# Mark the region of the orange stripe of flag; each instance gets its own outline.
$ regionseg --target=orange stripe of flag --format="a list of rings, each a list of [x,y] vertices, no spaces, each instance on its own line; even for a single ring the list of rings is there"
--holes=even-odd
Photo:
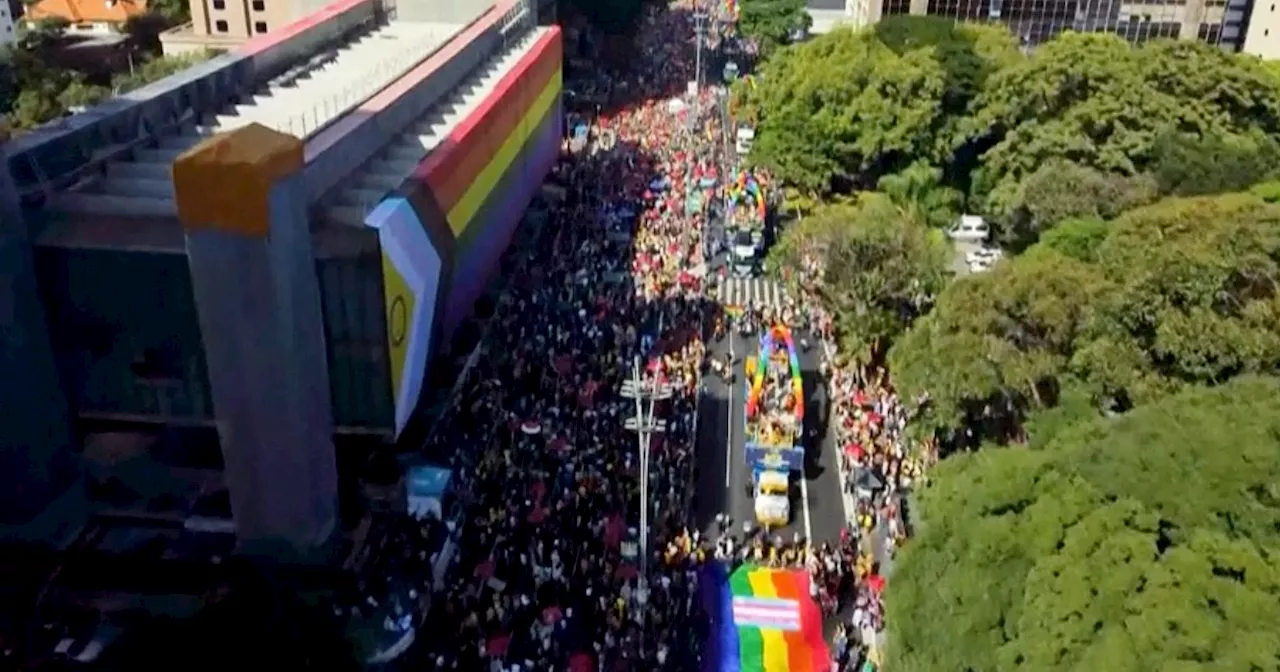
[[[485,168],[560,66],[563,54],[559,31],[555,29],[549,32],[499,80],[494,90],[449,136],[441,150],[433,153],[426,163],[428,180],[442,209],[447,212],[461,199],[478,174]]]
[[[804,622],[802,616],[801,629],[797,631],[788,631],[783,634],[787,648],[788,672],[814,672],[806,628],[810,625]],[[800,570],[773,572],[772,578],[776,592],[779,598],[794,600],[803,605],[811,599]]]

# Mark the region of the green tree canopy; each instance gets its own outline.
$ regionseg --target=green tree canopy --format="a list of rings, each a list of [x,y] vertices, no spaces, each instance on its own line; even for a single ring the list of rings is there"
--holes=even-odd
[[[929,412],[922,418],[930,428],[955,431],[966,425],[987,426],[983,434],[1014,435],[1030,412],[1056,403],[1057,393],[1077,340],[1092,321],[1096,301],[1107,292],[1106,281],[1089,265],[1056,253],[1028,255],[997,264],[991,271],[952,283],[939,297],[934,310],[896,342],[888,357],[896,385],[913,398],[926,392],[930,395]]]
[[[1247,376],[1215,389],[1197,388],[1114,419],[1098,419],[1061,433],[1041,451],[988,450],[947,459],[935,472],[934,485],[918,495],[919,533],[900,553],[887,602],[890,641],[886,668],[908,672],[940,670],[1105,670],[1113,672],[1164,670],[1264,670],[1280,661],[1280,450],[1280,381]]]
[[[762,54],[767,55],[779,47],[789,43],[792,35],[798,31],[806,31],[810,28],[812,20],[807,11],[805,0],[740,0],[739,9],[738,31],[742,36],[755,42]]]
[[[1112,223],[1111,231],[1098,250],[1098,268],[1110,280],[1112,290],[1098,305],[1098,322],[1078,351],[1073,367],[1092,382],[1103,396],[1130,402],[1146,400],[1187,384],[1217,384],[1242,373],[1274,371],[1280,360],[1280,208],[1247,194],[1232,194],[1215,197],[1171,199],[1126,214]]]
[[[925,418],[933,428],[953,431],[977,425],[980,436],[1018,437],[1028,415],[1055,406],[1062,391],[1079,383],[1087,387],[1100,409],[1123,410],[1193,384],[1219,384],[1243,373],[1275,371],[1280,361],[1280,208],[1247,193],[1165,201],[1126,213],[1100,228],[1095,220],[1076,220],[1066,231],[983,274],[953,283],[938,299],[935,309],[896,342],[889,358],[898,386],[910,396],[931,395]]]
[[[757,132],[751,160],[770,167],[776,177],[812,192],[846,191],[849,185],[873,186],[880,175],[905,167],[920,157],[933,156],[933,128],[942,122],[941,102],[947,77],[930,50],[912,50],[899,55],[869,34],[840,28],[766,60],[756,82],[743,82],[737,86],[744,118],[756,120]]]
[[[1016,207],[1022,182],[1050,161],[1064,159],[1106,172],[1136,175],[1149,169],[1157,157],[1157,146],[1172,132],[1197,137],[1212,137],[1229,147],[1237,147],[1280,132],[1280,78],[1257,60],[1234,55],[1198,41],[1153,41],[1134,48],[1115,35],[1067,33],[1039,47],[1029,58],[992,74],[975,103],[972,129],[987,149],[974,176],[973,192],[985,198],[987,211],[1005,217]]]
[[[735,93],[743,117],[754,121],[758,130],[752,159],[772,167],[785,182],[822,195],[875,186],[880,177],[902,171],[919,162],[940,170],[945,182],[966,180],[967,165],[978,157],[969,140],[969,125],[961,123],[976,95],[994,72],[1022,59],[1012,35],[1002,27],[964,24],[929,17],[890,17],[871,30],[839,29],[780,51],[765,61],[755,82],[740,82]]]
[[[933,298],[944,286],[949,249],[942,235],[885,198],[870,194],[855,205],[828,206],[790,227],[771,251],[768,267],[793,280],[797,269],[804,269],[808,259],[816,260],[822,271],[817,292],[838,318],[836,325],[844,352],[863,362],[877,358],[885,347],[932,304]]]
[[[1048,162],[1033,173],[1020,185],[1014,208],[1005,221],[1001,231],[1004,242],[1016,249],[1022,249],[1036,241],[1041,234],[1060,222],[1076,218],[1111,219],[1125,211],[1154,201],[1158,195],[1156,181],[1144,175],[1133,177],[1102,171],[1057,159]]]

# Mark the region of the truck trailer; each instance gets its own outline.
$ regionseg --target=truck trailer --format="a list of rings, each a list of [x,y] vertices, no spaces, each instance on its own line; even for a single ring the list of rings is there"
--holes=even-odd
[[[791,332],[786,326],[776,325],[761,335],[759,353],[746,361],[747,385],[744,406],[744,457],[752,475],[750,490],[757,522],[768,528],[782,527],[790,522],[790,500],[794,479],[803,477],[804,456],[803,435],[804,399],[800,365]]]

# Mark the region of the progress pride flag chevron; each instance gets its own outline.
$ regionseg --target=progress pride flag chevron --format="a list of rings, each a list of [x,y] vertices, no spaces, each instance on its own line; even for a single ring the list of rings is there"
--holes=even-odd
[[[801,617],[799,604],[796,600],[734,596],[732,603],[733,620],[737,627],[755,627],[788,631],[797,631],[801,629]]]

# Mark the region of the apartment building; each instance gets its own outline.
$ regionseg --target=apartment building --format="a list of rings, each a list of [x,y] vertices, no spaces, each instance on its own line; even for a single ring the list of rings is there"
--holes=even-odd
[[[1083,32],[1112,32],[1134,43],[1156,38],[1197,39],[1233,51],[1256,53],[1267,58],[1280,57],[1280,21],[1270,0],[809,0],[810,13],[814,16],[814,33],[838,24],[860,26],[872,24],[884,17],[899,14],[940,16],[966,21],[996,21],[1004,23],[1029,48],[1068,30]],[[833,12],[842,12],[843,18],[832,18]],[[832,7],[842,2],[843,8]]]
[[[230,49],[257,35],[263,34],[284,26],[324,5],[314,0],[189,0],[191,23],[165,32],[160,37],[165,54],[174,54],[206,49]]]

